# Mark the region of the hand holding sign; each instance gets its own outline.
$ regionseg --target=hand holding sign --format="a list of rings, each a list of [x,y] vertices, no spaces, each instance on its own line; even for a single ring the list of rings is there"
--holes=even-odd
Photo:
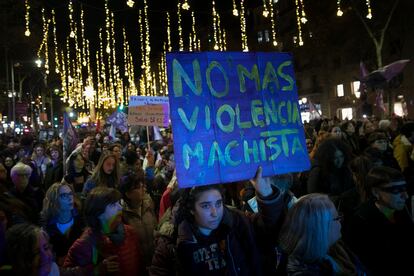
[[[255,189],[258,194],[263,197],[266,197],[272,194],[273,191],[271,185],[271,177],[268,177],[262,178],[262,167],[258,167],[254,178],[250,180],[251,183]]]

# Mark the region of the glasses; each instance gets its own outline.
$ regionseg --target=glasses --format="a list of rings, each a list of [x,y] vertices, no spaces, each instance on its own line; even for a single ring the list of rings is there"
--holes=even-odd
[[[388,187],[377,187],[382,191],[388,193],[394,194],[396,195],[405,192],[407,192],[407,185],[405,184],[401,185],[396,185]]]
[[[59,194],[59,197],[62,199],[68,199],[72,197],[73,197],[73,192],[68,192],[70,193],[63,193]]]

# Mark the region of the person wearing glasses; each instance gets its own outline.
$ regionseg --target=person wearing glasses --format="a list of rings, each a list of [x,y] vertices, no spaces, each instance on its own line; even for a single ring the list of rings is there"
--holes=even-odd
[[[117,189],[99,186],[91,190],[86,199],[83,208],[87,226],[79,239],[76,240],[69,250],[63,265],[64,269],[70,269],[72,273],[78,270],[78,275],[143,275],[143,267],[141,255],[141,246],[138,235],[129,225],[125,225],[122,221],[122,210],[121,201],[122,195]]]
[[[41,218],[40,223],[49,236],[50,238],[50,242],[53,246],[56,256],[56,263],[61,266],[70,247],[81,235],[84,225],[83,220],[75,207],[74,193],[72,187],[65,183],[54,183],[47,191],[43,203],[43,208],[41,212]]]
[[[371,198],[362,204],[344,226],[344,239],[359,257],[364,264],[370,271],[374,275],[414,275],[414,267],[412,264],[412,259],[414,247],[414,223],[407,207],[407,200],[409,197],[407,193],[407,184],[401,172],[392,168],[384,167],[374,167],[369,172],[367,178],[367,185],[370,192]]]
[[[326,194],[313,193],[301,197],[289,210],[280,232],[278,249],[280,258],[280,266],[279,270],[281,274],[294,275],[365,275],[365,270],[358,258],[344,243],[341,239],[341,226],[342,214],[338,213],[333,203]]]

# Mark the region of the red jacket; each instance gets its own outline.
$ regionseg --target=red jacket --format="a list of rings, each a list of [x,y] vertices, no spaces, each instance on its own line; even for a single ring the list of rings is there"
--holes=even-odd
[[[96,235],[89,227],[85,230],[80,238],[76,240],[68,252],[63,267],[79,267],[79,272],[83,275],[92,275],[97,274],[102,275],[102,271],[98,271],[98,267],[105,258],[113,255],[117,255],[120,269],[116,275],[139,275],[142,269],[138,236],[130,226],[124,225],[125,234],[124,239],[120,245],[114,244],[107,236],[101,235]]]

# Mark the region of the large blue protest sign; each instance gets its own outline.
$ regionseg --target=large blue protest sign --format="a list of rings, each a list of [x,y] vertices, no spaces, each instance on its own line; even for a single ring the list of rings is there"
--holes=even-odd
[[[181,187],[186,187],[218,183],[224,183],[253,178],[258,166],[262,166],[264,176],[307,170],[310,165],[305,142],[303,127],[301,121],[292,58],[289,53],[252,53],[230,52],[203,52],[201,53],[167,53],[167,66],[169,93],[170,113],[174,138],[174,148],[178,182]]]

